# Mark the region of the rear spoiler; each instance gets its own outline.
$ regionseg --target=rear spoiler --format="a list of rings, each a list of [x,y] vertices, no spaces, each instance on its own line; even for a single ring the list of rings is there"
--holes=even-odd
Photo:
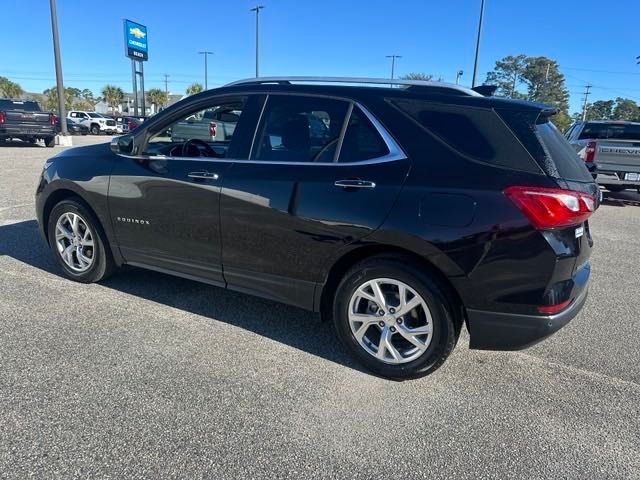
[[[495,92],[498,88],[498,86],[494,85],[480,85],[478,86],[472,87],[472,90],[486,97],[492,97]]]

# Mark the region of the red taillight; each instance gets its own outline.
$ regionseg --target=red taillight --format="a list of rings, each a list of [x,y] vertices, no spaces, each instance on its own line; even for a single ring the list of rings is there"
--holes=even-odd
[[[49,114],[49,121],[50,125],[55,125],[56,123],[56,116],[52,114]]]
[[[596,142],[594,141],[589,141],[585,149],[584,161],[588,163],[590,163],[594,162],[596,150]]]
[[[216,136],[217,124],[214,122],[210,122],[209,127],[209,136],[214,137]]]
[[[5,113],[0,111],[0,124],[6,123],[5,122]]]
[[[555,305],[551,305],[539,306],[537,307],[538,312],[547,315],[552,315],[557,313],[565,309],[571,302],[571,300],[566,300],[566,301]]]
[[[590,195],[575,191],[551,188],[516,186],[505,188],[504,192],[528,218],[536,229],[547,229],[580,224],[586,220],[593,212],[595,208],[595,199]]]

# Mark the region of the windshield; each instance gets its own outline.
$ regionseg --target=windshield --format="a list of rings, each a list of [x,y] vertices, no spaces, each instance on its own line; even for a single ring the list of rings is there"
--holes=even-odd
[[[632,140],[640,140],[640,124],[626,124],[604,123],[587,123],[579,137],[581,139],[609,139]]]

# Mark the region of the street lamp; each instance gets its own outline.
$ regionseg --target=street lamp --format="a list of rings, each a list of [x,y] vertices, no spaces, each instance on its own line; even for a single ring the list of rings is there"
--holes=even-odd
[[[55,65],[58,102],[58,109],[62,136],[66,137],[68,133],[66,122],[65,100],[63,80],[59,44],[59,40],[57,22],[57,17],[55,0],[50,0],[51,23],[52,27],[53,44]]]
[[[387,55],[386,58],[390,58],[391,60],[391,80],[394,80],[395,72],[395,60],[403,57],[400,55],[392,54],[394,55]],[[390,85],[393,86],[393,83]]]
[[[255,36],[255,78],[259,77],[259,16],[260,10],[266,8],[260,4],[255,7],[250,9],[251,12],[255,11],[256,15]]]
[[[463,70],[458,70],[456,73],[456,85],[460,84],[459,83],[459,80],[460,78],[463,74],[464,73]]]
[[[479,52],[481,36],[482,28],[483,24],[484,8],[485,0],[481,0],[481,5],[479,21],[478,28],[477,39],[475,53],[474,66],[472,80],[472,88],[476,86],[477,69]]]
[[[205,90],[209,89],[208,88],[208,64],[207,60],[208,56],[213,54],[213,52],[209,51],[201,51],[197,53],[203,55],[204,55],[204,64],[205,78],[204,82],[205,86]]]

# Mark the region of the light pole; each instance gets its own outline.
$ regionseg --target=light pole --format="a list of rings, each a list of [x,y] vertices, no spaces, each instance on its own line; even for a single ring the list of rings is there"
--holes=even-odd
[[[208,55],[212,55],[214,53],[210,51],[200,51],[199,54],[204,55],[204,68],[205,74],[204,87],[206,91],[208,88],[208,63],[207,58],[208,60]]]
[[[458,70],[456,73],[456,85],[460,84],[459,83],[459,80],[460,78],[463,74],[464,73],[463,70]]]
[[[485,0],[481,0],[481,5],[479,21],[478,28],[477,39],[475,53],[474,66],[472,80],[472,88],[476,86],[477,69],[479,52],[480,46],[481,35],[483,23],[484,9]]]
[[[394,55],[387,55],[386,58],[390,58],[391,60],[391,80],[394,80],[395,72],[395,60],[403,57],[400,55],[392,54]],[[390,85],[393,86],[393,83]]]
[[[58,109],[62,136],[68,136],[67,127],[65,117],[66,117],[64,89],[60,54],[59,45],[59,41],[57,23],[57,17],[55,0],[50,0],[51,23],[52,27],[53,44],[55,64],[58,105]]]
[[[259,77],[259,13],[261,9],[266,8],[262,5],[258,5],[250,9],[251,12],[255,11],[256,15],[255,36],[255,78]]]

